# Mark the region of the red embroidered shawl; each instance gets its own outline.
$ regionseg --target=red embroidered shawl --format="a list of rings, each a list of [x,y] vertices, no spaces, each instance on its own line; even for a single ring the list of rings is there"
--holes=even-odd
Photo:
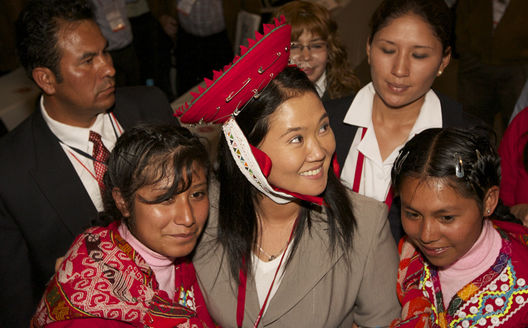
[[[47,324],[68,320],[95,318],[118,320],[139,327],[211,327],[215,326],[207,311],[196,277],[193,265],[188,259],[177,259],[176,266],[176,291],[175,300],[171,300],[166,292],[160,290],[153,272],[144,260],[119,234],[117,230],[119,223],[115,222],[105,228],[101,227],[92,227],[77,237],[68,252],[59,270],[50,281],[42,298],[32,322],[33,327],[41,327]]]
[[[405,237],[399,243],[400,259],[397,286],[398,297],[402,306],[402,316],[391,323],[391,327],[474,327],[528,327],[528,229],[524,226],[502,221],[493,221],[494,226],[500,234],[503,240],[503,245],[494,265],[474,280],[461,289],[452,299],[447,309],[444,308],[440,285],[436,269],[425,262],[423,257]]]

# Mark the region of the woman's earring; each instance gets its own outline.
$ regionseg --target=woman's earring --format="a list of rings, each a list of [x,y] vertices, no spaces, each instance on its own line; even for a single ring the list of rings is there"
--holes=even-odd
[[[490,213],[490,209],[487,209],[487,213],[489,216]]]
[[[437,75],[437,77],[441,76],[443,72],[442,70],[438,70]]]

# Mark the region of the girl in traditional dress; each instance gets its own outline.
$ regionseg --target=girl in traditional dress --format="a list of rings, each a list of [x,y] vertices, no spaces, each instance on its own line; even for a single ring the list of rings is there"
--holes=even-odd
[[[398,275],[398,295],[403,308],[401,317],[392,324],[396,327],[528,327],[528,229],[520,224],[508,222],[510,217],[503,214],[497,205],[499,198],[500,170],[499,159],[487,137],[463,130],[447,129],[429,129],[417,135],[403,147],[392,169],[392,186],[401,199],[401,212],[402,224],[407,236],[400,241],[400,265]]]
[[[205,224],[208,214],[208,156],[200,141],[184,128],[169,126],[143,126],[126,131],[118,140],[110,156],[105,177],[105,211],[102,217],[113,222],[106,227],[92,227],[77,237],[48,286],[32,321],[34,327],[215,327],[205,306],[197,281],[193,265],[186,256],[193,250]]]

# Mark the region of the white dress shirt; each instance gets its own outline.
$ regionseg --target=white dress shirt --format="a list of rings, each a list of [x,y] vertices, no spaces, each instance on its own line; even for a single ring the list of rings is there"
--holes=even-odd
[[[315,83],[315,87],[319,96],[320,97],[322,98],[326,90],[327,81],[326,78],[326,71],[323,72],[323,73]]]
[[[354,125],[359,127],[354,138],[342,169],[341,180],[351,189],[353,185],[358,155],[358,151],[362,152],[364,156],[364,161],[358,193],[374,198],[380,201],[385,201],[390,187],[391,173],[392,166],[400,150],[404,144],[397,147],[384,161],[382,160],[372,120],[372,109],[375,90],[371,82],[360,90],[355,97],[344,119],[344,123]],[[411,139],[414,135],[426,129],[442,127],[442,113],[440,100],[431,89],[425,94],[425,99],[415,123],[411,130],[407,141]],[[367,130],[362,141],[361,139],[361,133],[365,127]]]
[[[42,115],[45,121],[52,132],[60,141],[62,147],[72,164],[94,205],[98,211],[103,211],[103,203],[98,183],[95,177],[95,172],[92,160],[79,154],[70,147],[74,147],[85,152],[91,156],[93,153],[93,143],[89,141],[89,132],[92,131],[99,133],[102,138],[102,142],[110,152],[113,148],[118,136],[123,132],[122,128],[112,115],[105,113],[99,114],[91,127],[87,128],[76,127],[64,124],[53,119],[47,114],[43,101],[42,95],[40,101],[40,106]],[[112,125],[113,123],[115,127],[115,133]]]

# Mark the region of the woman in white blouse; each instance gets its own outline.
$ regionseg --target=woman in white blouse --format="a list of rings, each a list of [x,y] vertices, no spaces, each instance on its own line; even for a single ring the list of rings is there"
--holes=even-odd
[[[354,96],[324,103],[327,109],[332,114],[331,123],[336,135],[338,160],[342,168],[341,178],[350,188],[359,193],[386,202],[390,208],[393,200],[390,188],[390,173],[394,161],[405,142],[424,129],[437,127],[452,126],[466,127],[471,124],[471,119],[464,114],[459,104],[431,90],[432,85],[436,77],[440,76],[450,62],[451,54],[451,13],[443,1],[417,0],[384,0],[371,17],[371,33],[367,42],[366,49],[372,80]],[[392,210],[391,227],[394,237],[398,240],[402,233],[399,217],[399,205]]]

